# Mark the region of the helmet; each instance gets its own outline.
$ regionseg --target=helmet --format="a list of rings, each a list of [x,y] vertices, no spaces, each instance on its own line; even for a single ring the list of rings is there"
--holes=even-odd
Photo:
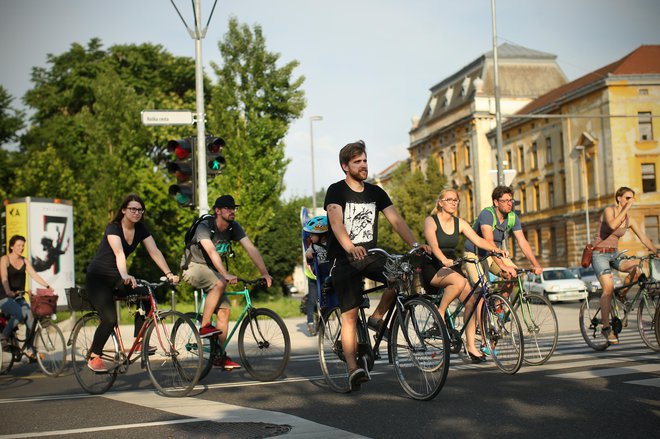
[[[310,233],[318,234],[322,234],[328,232],[328,223],[327,216],[316,216],[308,221],[304,226],[303,230]]]

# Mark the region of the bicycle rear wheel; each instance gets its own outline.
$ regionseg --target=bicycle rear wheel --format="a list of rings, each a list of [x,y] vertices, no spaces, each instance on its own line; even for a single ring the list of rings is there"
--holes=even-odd
[[[271,381],[280,377],[284,372],[289,361],[291,345],[288,330],[284,322],[274,311],[265,308],[251,309],[242,323],[238,336],[238,342],[239,354],[244,366],[253,378],[260,381]]]
[[[392,356],[393,363],[397,378],[401,386],[408,395],[417,400],[429,400],[435,397],[441,390],[445,382],[448,372],[450,357],[450,344],[445,325],[438,312],[437,308],[427,300],[420,297],[413,297],[405,302],[402,316],[396,316],[392,325],[389,350]]]
[[[540,365],[545,363],[552,355],[556,348],[558,340],[558,324],[556,315],[553,307],[548,299],[538,294],[530,293],[524,293],[524,295],[518,297],[514,306],[515,311],[522,327],[524,339],[524,362],[529,365]]]
[[[0,347],[1,351],[0,368],[0,375],[7,374],[11,369],[15,360],[14,350],[18,349],[17,347],[11,344],[7,344],[6,346]]]
[[[340,393],[348,393],[350,389],[347,377],[347,368],[341,342],[341,313],[339,307],[326,310],[319,323],[318,341],[319,357],[320,366],[326,382],[333,391]]]
[[[110,369],[108,372],[99,373],[95,372],[88,368],[87,364],[90,356],[93,338],[96,331],[100,323],[100,318],[96,311],[85,315],[78,320],[73,329],[71,354],[74,374],[79,383],[84,390],[92,394],[100,394],[104,393],[112,386],[116,379],[118,371],[117,365],[120,359],[119,347],[114,331],[104,346],[101,357]]]
[[[660,346],[660,307],[659,305],[656,309],[654,320],[654,328],[656,340],[656,341]]]
[[[202,345],[198,330],[190,319],[180,312],[172,311],[157,312],[151,320],[144,336],[142,357],[146,365],[151,381],[159,392],[168,397],[182,397],[187,395],[197,383],[203,367],[203,358],[197,352],[187,349],[190,344]],[[149,356],[147,346],[152,346],[156,348],[155,352]]]
[[[201,338],[201,345],[197,345],[195,339],[191,333],[191,338],[186,345],[186,349],[190,352],[203,357],[202,364],[202,370],[199,379],[200,381],[206,377],[213,367],[213,362],[216,357],[220,355],[220,346],[216,336]],[[185,314],[195,325],[198,331],[201,328],[202,316],[194,312],[190,312]]]
[[[646,291],[642,294],[638,309],[637,318],[638,328],[641,338],[648,347],[655,351],[660,351],[660,346],[655,336],[654,325],[656,310],[660,304],[660,295],[649,295]]]
[[[603,328],[600,304],[600,295],[591,295],[581,304],[579,315],[579,321],[581,333],[588,346],[597,351],[604,351],[609,345],[606,338],[602,333]]]
[[[58,376],[63,370],[66,364],[66,345],[62,332],[56,324],[48,321],[39,324],[39,328],[35,334],[34,343],[38,363],[41,369],[46,375],[54,377]]]
[[[524,341],[519,321],[508,300],[498,294],[492,294],[486,298],[486,302],[482,309],[482,318],[480,323],[481,333],[489,352],[498,368],[507,374],[515,374],[520,368],[523,362],[524,354]]]

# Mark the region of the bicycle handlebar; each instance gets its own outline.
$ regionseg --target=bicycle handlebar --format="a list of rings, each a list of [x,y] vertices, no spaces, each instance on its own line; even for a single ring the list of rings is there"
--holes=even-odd
[[[407,252],[403,254],[390,254],[385,250],[381,248],[374,248],[367,250],[368,254],[374,254],[379,253],[389,258],[395,258],[403,256],[408,256],[426,254],[423,248],[419,246],[413,248]]]
[[[266,280],[266,279],[262,277],[254,279],[251,280],[238,277],[237,281],[242,283],[246,286],[251,285],[267,285]]]

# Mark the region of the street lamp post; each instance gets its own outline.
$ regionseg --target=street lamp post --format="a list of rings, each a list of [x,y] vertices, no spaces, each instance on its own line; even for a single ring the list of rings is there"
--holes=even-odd
[[[311,164],[312,186],[312,209],[313,207],[312,215],[315,216],[316,214],[316,206],[317,208],[316,199],[315,172],[314,149],[313,122],[323,120],[322,116],[310,116],[310,136],[311,158]]]
[[[588,243],[591,238],[590,231],[589,208],[588,198],[589,198],[586,156],[586,151],[584,145],[576,145],[575,148],[579,155],[578,158],[578,165],[579,183],[581,195],[582,195],[582,181],[583,179],[581,167],[582,167],[582,161],[584,158],[584,172],[585,188],[584,192],[585,202],[585,210],[587,241]]]

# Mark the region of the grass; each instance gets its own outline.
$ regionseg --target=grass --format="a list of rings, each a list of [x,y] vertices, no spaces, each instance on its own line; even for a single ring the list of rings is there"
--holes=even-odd
[[[270,299],[253,299],[252,303],[255,308],[268,308],[274,311],[282,318],[297,317],[304,316],[299,311],[300,300],[296,298],[284,297]],[[135,307],[121,306],[121,324],[132,324],[134,320],[134,315]],[[183,313],[190,312],[194,312],[194,302],[177,302],[175,305],[175,310]],[[243,308],[243,301],[232,303],[231,320],[234,321],[238,318]],[[63,321],[67,319],[71,316],[71,311],[67,310],[62,310],[57,312],[57,321]],[[159,309],[164,310],[172,309],[171,301],[159,302]],[[78,317],[83,313],[78,312]]]

